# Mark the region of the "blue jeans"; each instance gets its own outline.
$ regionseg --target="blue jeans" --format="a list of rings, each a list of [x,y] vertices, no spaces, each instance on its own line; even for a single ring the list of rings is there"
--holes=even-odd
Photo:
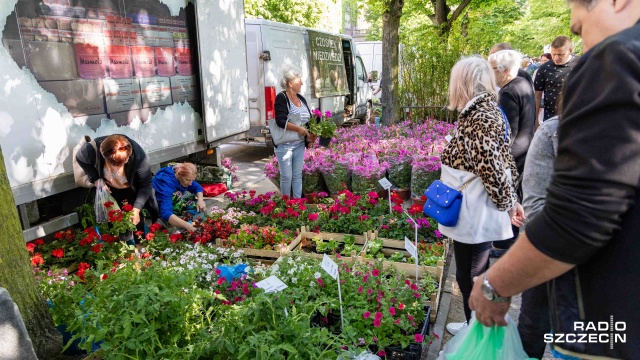
[[[281,194],[284,195],[291,196],[291,192],[293,192],[292,198],[302,198],[302,170],[304,162],[304,156],[305,146],[304,141],[296,144],[279,144],[275,150],[275,154],[278,160],[280,171],[280,186]]]

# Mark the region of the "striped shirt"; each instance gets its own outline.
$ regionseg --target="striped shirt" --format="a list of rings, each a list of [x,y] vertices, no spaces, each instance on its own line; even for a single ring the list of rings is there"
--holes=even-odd
[[[288,98],[289,102],[289,113],[290,115],[295,114],[300,114],[301,124],[299,125],[304,126],[309,122],[310,116],[310,112],[309,110],[304,103],[305,102],[300,101],[300,107],[297,106],[291,102]],[[292,142],[287,144],[296,145],[305,141],[303,140]]]

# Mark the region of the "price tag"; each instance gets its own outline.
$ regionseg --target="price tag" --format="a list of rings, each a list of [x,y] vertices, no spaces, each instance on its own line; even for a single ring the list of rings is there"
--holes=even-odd
[[[450,142],[452,140],[452,136],[450,135],[446,135],[445,138],[447,142]]]
[[[338,278],[338,266],[330,257],[325,254],[324,253],[323,259],[321,263],[321,267],[333,278],[336,279]]]
[[[256,286],[263,289],[268,293],[281,291],[288,287],[287,286],[287,285],[280,280],[280,279],[275,276],[271,276],[261,281],[256,283]]]
[[[413,243],[405,236],[405,248],[411,255],[413,257],[417,259],[417,249]]]
[[[383,189],[387,190],[391,188],[392,187],[392,183],[385,177],[379,180],[379,184],[383,187]]]

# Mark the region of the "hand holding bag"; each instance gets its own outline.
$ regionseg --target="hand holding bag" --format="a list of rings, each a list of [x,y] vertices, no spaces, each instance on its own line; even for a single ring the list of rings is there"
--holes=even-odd
[[[424,214],[434,219],[439,223],[446,226],[456,226],[459,216],[462,199],[462,191],[478,176],[475,176],[469,180],[458,190],[449,187],[439,180],[434,181],[424,193],[427,198],[424,207]]]

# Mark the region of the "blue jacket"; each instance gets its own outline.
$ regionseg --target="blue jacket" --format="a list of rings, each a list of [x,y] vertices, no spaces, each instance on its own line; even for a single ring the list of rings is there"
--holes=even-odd
[[[172,165],[159,170],[154,176],[152,181],[158,203],[161,218],[165,221],[167,221],[173,213],[172,206],[172,196],[177,191],[184,192],[188,191],[193,194],[202,193],[203,189],[201,185],[194,181],[190,186],[186,187],[182,186],[176,177]]]

